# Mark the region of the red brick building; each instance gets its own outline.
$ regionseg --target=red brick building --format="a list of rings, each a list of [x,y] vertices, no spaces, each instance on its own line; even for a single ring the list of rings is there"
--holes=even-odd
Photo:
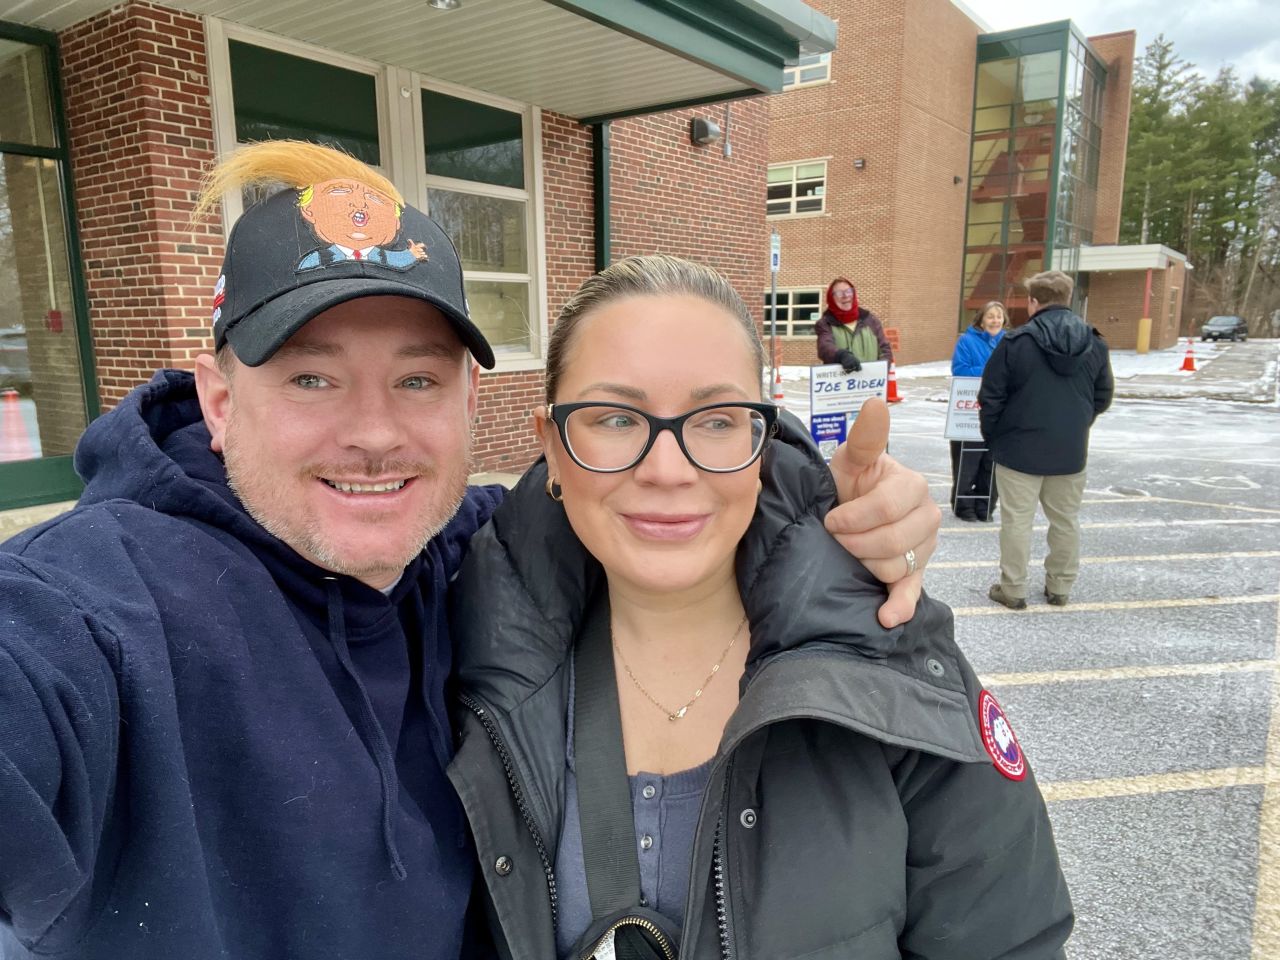
[[[1018,321],[1026,318],[1022,280],[1041,269],[1064,268],[1078,279],[1077,309],[1096,323],[1090,303],[1090,274],[1079,253],[1091,245],[1117,243],[1126,149],[1135,34],[1128,32],[1086,39],[1067,21],[993,35],[948,0],[814,0],[814,6],[839,23],[840,43],[834,53],[811,56],[788,72],[786,92],[769,99],[769,226],[782,237],[782,265],[778,278],[778,323],[784,363],[816,363],[814,322],[822,312],[825,287],[837,275],[851,279],[861,302],[885,321],[899,364],[948,358],[957,334],[983,302],[1002,299]],[[1105,297],[1113,303],[1115,280],[1107,280]]]
[[[335,144],[385,171],[410,201],[439,219],[460,250],[473,315],[495,347],[499,368],[483,376],[475,469],[520,471],[536,456],[528,413],[540,400],[548,328],[568,295],[600,265],[625,254],[660,250],[698,258],[723,270],[752,301],[768,275],[764,191],[768,112],[759,94],[781,89],[785,62],[834,48],[835,25],[807,7],[789,2],[730,2],[703,18],[676,2],[620,0],[602,14],[597,3],[466,0],[453,11],[383,0],[358,6],[319,0],[307,7],[214,0],[178,0],[165,4],[87,0],[49,6],[0,0],[0,172],[0,283],[7,287],[0,319],[0,463],[0,509],[76,496],[69,454],[85,423],[163,366],[186,367],[211,345],[211,299],[228,227],[251,197],[228,196],[219,215],[193,226],[188,219],[201,176],[218,155],[243,142],[289,136]],[[713,119],[720,138],[694,144],[692,119]]]

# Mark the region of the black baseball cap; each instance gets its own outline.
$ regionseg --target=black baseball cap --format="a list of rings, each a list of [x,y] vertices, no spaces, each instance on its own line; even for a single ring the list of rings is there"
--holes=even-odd
[[[249,208],[233,226],[214,296],[213,322],[216,347],[229,342],[239,360],[249,366],[263,365],[294,333],[321,312],[351,299],[381,295],[398,295],[423,300],[440,310],[474,358],[488,370],[496,365],[492,348],[469,316],[460,262],[452,242],[436,222],[409,205],[400,206],[377,189],[345,177],[302,189],[286,189]],[[369,221],[369,212],[360,210],[361,201],[376,207],[381,231],[370,228],[370,236],[355,240],[334,209],[326,220],[302,212],[328,184],[331,196],[345,189],[351,200],[351,218],[358,226]],[[389,210],[399,209],[398,222],[389,219]]]

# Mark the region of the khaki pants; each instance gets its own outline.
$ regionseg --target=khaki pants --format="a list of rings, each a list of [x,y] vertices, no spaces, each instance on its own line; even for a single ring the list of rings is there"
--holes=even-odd
[[[1042,506],[1048,522],[1048,554],[1045,560],[1045,586],[1050,593],[1068,595],[1078,575],[1080,542],[1078,514],[1085,487],[1086,475],[1084,471],[1071,475],[1041,476],[1024,474],[997,463],[995,473],[1001,500],[1000,560],[1002,591],[1011,598],[1025,598],[1027,594],[1027,572],[1033,523],[1037,502]]]

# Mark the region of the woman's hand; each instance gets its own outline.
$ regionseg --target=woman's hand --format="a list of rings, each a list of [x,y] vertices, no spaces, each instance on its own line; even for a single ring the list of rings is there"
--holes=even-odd
[[[890,419],[886,403],[876,397],[864,403],[845,443],[838,448],[830,464],[841,504],[829,511],[825,522],[827,530],[880,580],[889,586],[889,596],[877,616],[883,626],[891,628],[912,618],[921,594],[923,569],[936,548],[942,513],[930,497],[926,478],[886,455]],[[915,571],[910,570],[906,552],[913,551]]]

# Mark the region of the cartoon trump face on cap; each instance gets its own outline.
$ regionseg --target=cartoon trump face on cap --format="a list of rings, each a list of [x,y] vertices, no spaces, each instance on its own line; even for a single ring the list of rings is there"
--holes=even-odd
[[[407,270],[418,262],[429,259],[424,244],[410,239],[406,249],[389,249],[399,237],[401,206],[392,198],[359,180],[340,178],[312,184],[298,192],[298,212],[310,225],[318,240],[327,245],[305,255],[298,265],[298,271],[314,269],[345,260],[366,261],[397,270]]]

